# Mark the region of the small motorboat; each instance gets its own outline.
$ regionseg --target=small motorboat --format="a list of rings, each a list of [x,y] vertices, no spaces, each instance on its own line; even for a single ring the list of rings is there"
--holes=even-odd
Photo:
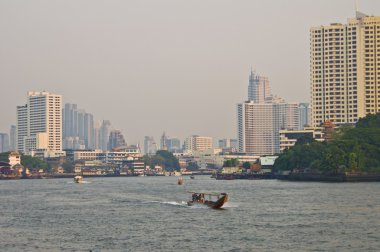
[[[83,177],[79,175],[74,177],[74,182],[77,183],[82,183],[83,181]]]
[[[190,179],[195,179],[195,177],[196,176],[192,175],[191,174]]]
[[[181,178],[178,178],[177,183],[179,185],[183,185],[184,183],[184,181],[183,177],[179,177]]]
[[[211,208],[215,209],[219,209],[228,201],[228,197],[227,193],[203,193],[189,192],[192,193],[192,200],[187,202],[188,206],[201,205],[205,205]],[[206,199],[206,196],[208,196],[208,199]]]

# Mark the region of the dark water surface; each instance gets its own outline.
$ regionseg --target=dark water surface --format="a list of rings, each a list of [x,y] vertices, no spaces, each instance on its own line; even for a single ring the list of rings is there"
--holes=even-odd
[[[380,183],[300,183],[271,180],[253,181],[243,180],[217,181],[206,176],[199,176],[192,180],[185,177],[185,186],[176,185],[177,177],[97,178],[88,178],[86,184],[74,184],[71,179],[55,179],[0,181],[0,251],[211,251],[380,251]],[[197,207],[188,207],[185,203],[190,197],[188,190],[200,190],[229,193],[230,201],[223,211]]]

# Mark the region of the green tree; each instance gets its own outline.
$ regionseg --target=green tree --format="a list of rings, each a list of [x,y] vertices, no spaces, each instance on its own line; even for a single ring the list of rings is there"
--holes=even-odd
[[[153,168],[157,165],[161,166],[167,171],[179,171],[180,169],[179,161],[178,160],[172,153],[165,150],[161,150],[157,151],[156,155],[150,156],[146,155],[141,159],[144,161],[145,165],[149,165],[152,169]]]
[[[191,171],[195,171],[199,170],[200,167],[199,166],[197,163],[198,162],[189,162],[187,165],[187,169]]]
[[[251,165],[251,163],[249,162],[245,162],[242,164],[243,168],[248,169],[250,169]]]
[[[234,167],[239,165],[239,160],[236,158],[232,159],[231,159],[224,161],[223,167]]]

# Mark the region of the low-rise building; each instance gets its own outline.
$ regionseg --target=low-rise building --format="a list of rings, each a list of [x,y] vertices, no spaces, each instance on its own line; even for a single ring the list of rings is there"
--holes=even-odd
[[[302,130],[280,130],[280,151],[281,153],[290,148],[293,147],[300,138],[304,137],[316,140],[321,142],[325,140],[324,138],[324,134],[322,128],[318,127],[319,128],[313,128],[309,127],[311,128],[305,128]]]

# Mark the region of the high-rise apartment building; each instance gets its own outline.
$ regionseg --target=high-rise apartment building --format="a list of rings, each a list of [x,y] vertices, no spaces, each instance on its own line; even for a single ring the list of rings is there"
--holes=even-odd
[[[210,149],[214,148],[213,147],[213,141],[212,137],[208,137],[202,136],[194,135],[187,138],[186,139],[184,143],[184,146],[186,150],[195,151],[202,151]]]
[[[248,88],[248,101],[237,104],[238,137],[237,142],[239,151],[253,153],[256,155],[271,155],[279,153],[280,149],[279,142],[279,129],[299,129],[299,103],[288,103],[280,97],[271,94],[268,78],[256,75],[251,71]]]
[[[298,129],[299,122],[298,103],[291,103],[281,102],[277,103],[273,102],[269,103],[256,103],[252,101],[247,101],[237,105],[238,139],[239,151],[242,152],[254,153],[256,155],[271,155],[280,153],[279,134],[280,129]]]
[[[314,27],[310,29],[310,66],[311,88],[312,114],[312,126],[318,126],[327,120],[333,121],[334,125],[353,124],[360,118],[370,113],[375,113],[380,112],[380,17],[368,16],[357,11],[356,18],[348,19],[348,23],[344,24],[334,23],[328,26],[324,26]]]
[[[264,103],[267,98],[271,96],[269,81],[267,77],[255,74],[251,69],[251,73],[249,77],[248,95],[248,99],[257,103]]]
[[[27,104],[24,106],[17,106],[17,128],[18,150],[23,152],[27,152],[39,149],[43,149],[51,152],[62,153],[62,96],[44,91],[42,92],[34,92],[32,91],[27,93]]]

